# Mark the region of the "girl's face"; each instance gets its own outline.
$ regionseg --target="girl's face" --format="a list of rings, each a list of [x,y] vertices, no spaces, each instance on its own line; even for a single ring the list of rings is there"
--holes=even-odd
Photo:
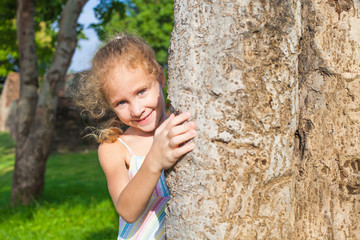
[[[150,133],[156,130],[156,129],[166,116],[165,113],[165,107],[163,95],[161,89],[165,84],[165,80],[163,72],[159,80],[152,76],[146,74],[141,67],[134,69],[128,69],[124,64],[120,64],[113,70],[109,73],[106,88],[106,92],[108,100],[118,117],[124,124],[146,133]]]

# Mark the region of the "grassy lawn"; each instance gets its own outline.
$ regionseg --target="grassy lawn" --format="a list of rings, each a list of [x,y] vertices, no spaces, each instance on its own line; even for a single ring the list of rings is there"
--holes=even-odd
[[[41,197],[36,202],[31,205],[26,207],[18,206],[14,208],[10,207],[11,183],[14,158],[14,144],[8,134],[4,133],[0,133],[0,239],[8,240],[27,239],[51,240],[62,239],[71,240],[116,239],[118,228],[118,217],[114,209],[110,198],[107,191],[106,181],[97,159],[97,155],[95,151],[91,151],[84,153],[52,154],[48,160],[47,164],[45,189]]]

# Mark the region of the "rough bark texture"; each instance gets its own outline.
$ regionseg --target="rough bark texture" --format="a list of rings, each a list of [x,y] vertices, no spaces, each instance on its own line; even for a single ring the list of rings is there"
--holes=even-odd
[[[168,208],[168,219],[167,234],[170,239],[233,239],[276,238],[287,239],[292,238],[294,225],[293,204],[294,193],[293,166],[293,153],[298,110],[297,101],[298,87],[297,83],[298,75],[297,71],[298,45],[300,33],[300,1],[221,1],[217,3],[202,1],[175,1],[175,24],[171,42],[170,57],[170,65],[169,96],[175,109],[180,111],[191,110],[198,127],[197,148],[177,165],[169,175],[168,182],[173,196]]]
[[[169,239],[356,239],[360,234],[360,170],[359,139],[360,117],[359,108],[360,32],[359,1],[262,0],[250,1],[175,1],[175,23],[171,41],[169,65],[169,96],[175,111],[191,111],[198,126],[197,148],[185,157],[168,173],[168,183],[172,197],[167,209],[167,235]]]
[[[34,115],[34,108],[36,104],[38,96],[37,92],[38,84],[38,74],[37,59],[35,43],[34,1],[28,1],[18,0],[17,13],[17,31],[18,41],[19,61],[21,69],[20,74],[20,95],[18,103],[18,110],[19,126],[18,133],[16,137],[20,141],[28,135],[30,126]]]
[[[34,1],[22,0],[18,0],[18,32],[20,64],[20,95],[18,107],[18,129],[17,138],[15,168],[14,168],[11,199],[13,204],[19,201],[24,204],[29,203],[34,197],[42,192],[44,185],[45,164],[49,154],[52,135],[55,122],[56,110],[58,97],[57,92],[65,80],[65,75],[69,65],[76,46],[76,34],[77,20],[83,7],[87,0],[69,0],[63,9],[57,43],[56,51],[52,62],[45,79],[42,83],[39,96],[38,96],[37,64],[34,40],[34,20],[33,22]]]
[[[303,2],[302,16],[304,33],[301,43],[301,53],[299,59],[299,97],[300,103],[298,141],[300,147],[294,159],[297,169],[295,187],[295,205],[296,239],[360,239],[360,96],[360,0],[326,1],[312,1],[308,0]]]

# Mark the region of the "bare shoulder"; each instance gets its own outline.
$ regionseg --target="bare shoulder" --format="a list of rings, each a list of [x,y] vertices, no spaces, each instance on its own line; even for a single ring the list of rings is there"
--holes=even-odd
[[[102,157],[107,155],[110,154],[112,155],[112,153],[121,153],[122,151],[121,144],[117,141],[111,143],[105,142],[100,144],[98,148],[98,151],[99,157]]]
[[[128,157],[127,150],[119,141],[116,141],[112,143],[101,143],[98,148],[98,155],[100,163],[103,169],[109,166],[110,168],[115,165],[122,164],[120,165],[126,164],[127,158]]]
[[[107,180],[108,190],[115,205],[120,194],[125,187],[128,183],[130,181],[128,175],[127,162],[129,158],[129,153],[125,146],[119,141],[116,141],[112,143],[101,143],[98,148],[98,155],[100,164],[103,170]]]

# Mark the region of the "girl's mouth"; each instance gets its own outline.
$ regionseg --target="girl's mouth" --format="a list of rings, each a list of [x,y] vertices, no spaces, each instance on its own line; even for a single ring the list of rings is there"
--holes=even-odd
[[[144,118],[139,120],[135,120],[136,123],[137,121],[137,124],[142,125],[146,124],[147,123],[148,123],[152,116],[153,112],[153,111]]]

